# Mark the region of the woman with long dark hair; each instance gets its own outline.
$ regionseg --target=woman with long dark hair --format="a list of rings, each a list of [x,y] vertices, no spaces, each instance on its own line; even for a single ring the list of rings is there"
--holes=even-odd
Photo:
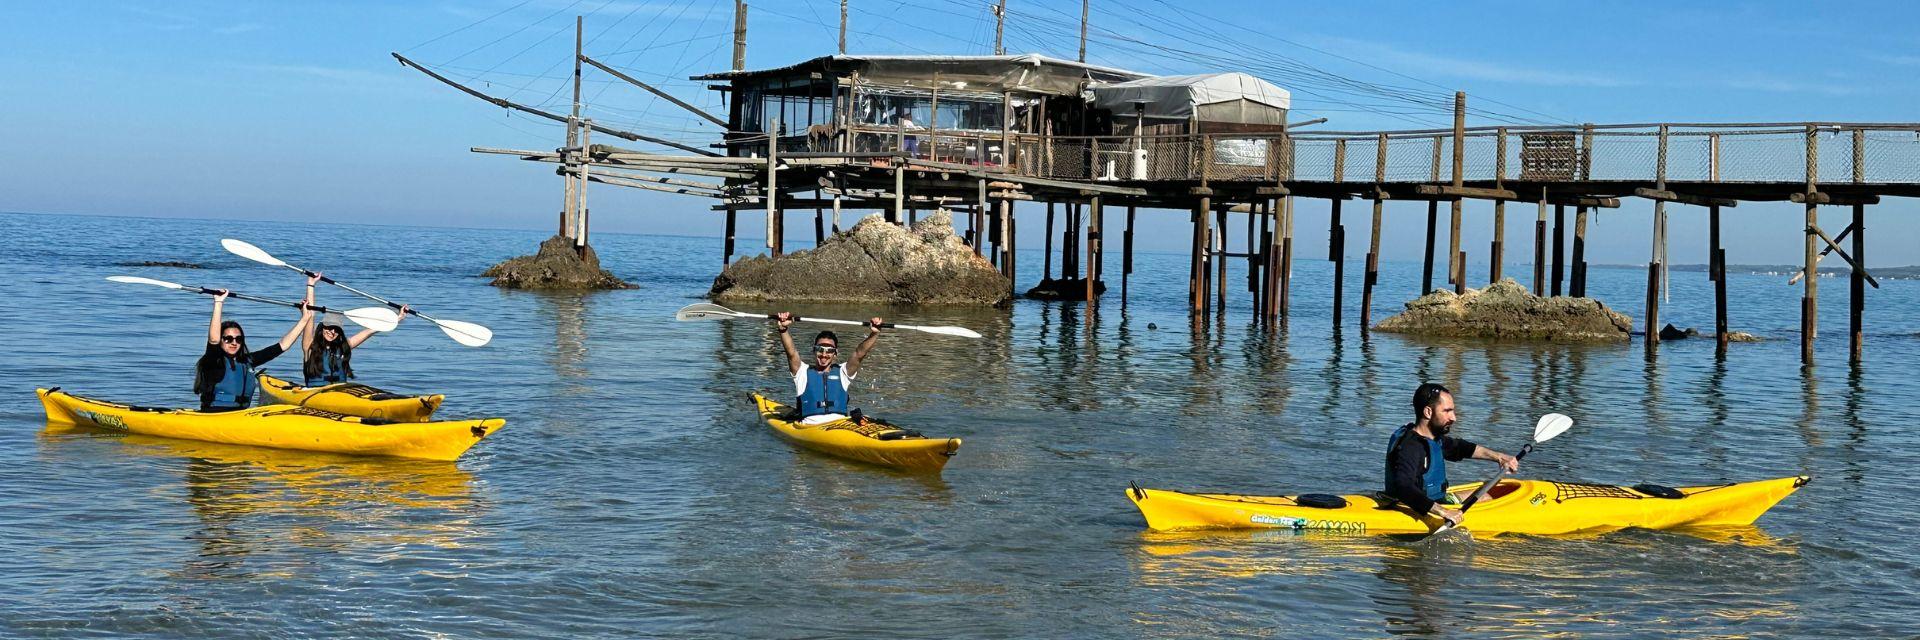
[[[215,295],[206,350],[197,363],[193,391],[200,396],[202,411],[226,411],[246,408],[251,405],[258,385],[255,369],[285,352],[300,335],[302,327],[309,326],[314,315],[311,309],[303,306],[300,318],[278,342],[257,351],[248,350],[243,329],[237,321],[222,320],[222,309],[228,291],[222,290]],[[317,276],[309,278],[309,288],[317,280]]]
[[[301,338],[304,345],[304,387],[316,387],[345,382],[354,378],[351,362],[352,351],[376,333],[374,329],[364,329],[348,338],[343,327],[337,323],[305,323],[301,332]],[[311,307],[314,303],[314,279],[310,277],[304,302]],[[398,310],[401,321],[407,316],[407,306],[403,306]]]

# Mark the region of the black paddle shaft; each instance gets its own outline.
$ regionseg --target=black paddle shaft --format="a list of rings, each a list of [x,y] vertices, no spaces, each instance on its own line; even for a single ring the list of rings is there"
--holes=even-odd
[[[895,328],[895,323],[881,323],[878,327],[885,329]],[[789,317],[792,322],[799,322],[803,320],[802,316],[794,315]],[[778,314],[766,314],[766,317],[771,320],[778,320]],[[871,325],[871,323],[869,322],[861,324]]]
[[[1504,477],[1504,469],[1492,480],[1485,484],[1465,501],[1461,506],[1460,511],[1464,513]],[[1515,456],[1516,462],[1524,458],[1533,448],[1533,444],[1528,442]]]

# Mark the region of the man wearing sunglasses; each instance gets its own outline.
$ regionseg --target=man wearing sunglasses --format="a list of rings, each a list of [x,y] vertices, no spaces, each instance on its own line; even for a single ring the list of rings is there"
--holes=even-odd
[[[796,348],[789,330],[796,318],[789,311],[777,314],[778,330],[788,358],[796,390],[796,405],[803,420],[817,416],[843,417],[849,410],[848,390],[864,359],[875,346],[883,322],[881,317],[872,317],[868,323],[868,333],[845,364],[836,364],[838,349],[837,336],[831,331],[821,331],[813,338],[811,362],[804,360]]]

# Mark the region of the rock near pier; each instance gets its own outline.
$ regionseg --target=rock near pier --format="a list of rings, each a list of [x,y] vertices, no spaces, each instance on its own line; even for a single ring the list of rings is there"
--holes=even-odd
[[[942,210],[919,220],[910,228],[887,222],[877,214],[863,219],[852,228],[833,235],[817,247],[777,257],[757,256],[743,258],[724,268],[707,295],[715,301],[778,301],[1001,306],[1011,299],[1011,282],[953,233],[951,215]]]
[[[515,257],[488,269],[481,275],[493,278],[490,285],[512,289],[563,291],[625,289],[638,288],[601,268],[597,255],[590,245],[576,248],[571,239],[556,235],[542,242],[536,255]]]
[[[1598,300],[1590,298],[1536,296],[1510,278],[1481,289],[1471,289],[1457,295],[1450,291],[1438,290],[1406,303],[1406,311],[1379,322],[1374,328],[1378,331],[1432,336],[1471,337],[1569,342],[1602,342],[1627,341],[1633,324],[1627,316],[1611,310]]]

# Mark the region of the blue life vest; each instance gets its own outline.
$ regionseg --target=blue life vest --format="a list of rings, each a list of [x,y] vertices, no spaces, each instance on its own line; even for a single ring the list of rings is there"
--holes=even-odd
[[[321,375],[317,377],[311,376],[306,377],[304,386],[315,387],[338,383],[347,381],[347,377],[344,372],[339,354],[328,350],[321,358],[320,365]]]
[[[824,372],[809,366],[805,370],[805,385],[796,402],[802,418],[826,414],[845,414],[848,410],[848,395],[841,378],[845,373],[844,365],[833,365]]]
[[[240,359],[222,358],[224,362],[223,377],[213,388],[212,398],[207,407],[217,409],[242,409],[250,406],[257,388],[257,381],[254,370],[244,353]]]
[[[1427,497],[1436,502],[1444,502],[1447,497],[1447,487],[1446,462],[1441,444],[1438,440],[1426,439],[1428,455],[1427,467],[1422,479],[1422,485]],[[1397,449],[1404,437],[1420,437],[1412,431],[1413,425],[1409,424],[1396,430],[1390,438],[1388,450],[1390,461],[1392,455]],[[1386,479],[1388,486],[1391,486],[1392,479],[1389,475]],[[1391,462],[1387,472],[1391,474]]]

